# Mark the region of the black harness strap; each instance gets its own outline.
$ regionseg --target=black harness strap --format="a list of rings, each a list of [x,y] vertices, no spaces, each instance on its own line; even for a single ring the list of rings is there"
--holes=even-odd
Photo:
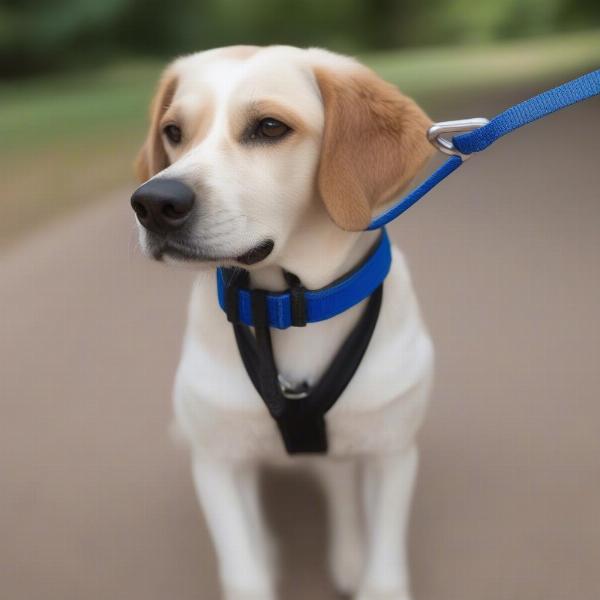
[[[251,290],[254,331],[254,335],[249,327],[231,318],[240,355],[250,379],[277,424],[288,453],[325,453],[328,448],[326,425],[324,415],[333,406],[353,377],[366,351],[377,322],[381,305],[383,289],[383,283],[371,296],[366,307],[357,324],[344,342],[319,382],[311,389],[305,384],[298,387],[288,387],[279,375],[275,361],[268,322],[266,292],[259,290]],[[305,315],[301,297],[303,290],[299,281],[294,275],[285,274],[295,294],[294,319],[299,327],[305,324]],[[247,272],[237,270],[231,277],[227,287],[235,289],[241,283],[245,288],[249,278]],[[228,293],[228,316],[237,314],[235,303],[236,293]]]

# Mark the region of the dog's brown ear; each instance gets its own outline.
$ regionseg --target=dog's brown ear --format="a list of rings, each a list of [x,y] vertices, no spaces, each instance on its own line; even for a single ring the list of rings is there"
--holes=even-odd
[[[169,165],[168,158],[161,139],[160,122],[172,101],[177,87],[177,77],[172,73],[166,70],[160,81],[150,107],[150,126],[146,140],[138,154],[135,164],[136,175],[141,182],[145,181]]]
[[[370,222],[374,208],[392,199],[409,183],[433,152],[425,134],[431,121],[414,101],[401,93],[392,85],[384,81],[368,68],[357,65],[355,69],[342,72],[334,72],[328,68],[316,68],[315,73],[325,107],[325,119],[321,155],[317,184],[320,195],[330,216],[337,225],[346,230],[356,231],[364,229]]]

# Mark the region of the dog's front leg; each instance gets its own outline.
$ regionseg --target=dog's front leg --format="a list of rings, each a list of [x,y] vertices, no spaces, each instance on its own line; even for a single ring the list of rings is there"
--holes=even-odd
[[[358,589],[363,568],[364,546],[361,508],[358,495],[357,474],[357,465],[355,460],[336,460],[325,457],[314,463],[315,471],[322,483],[326,496],[328,507],[330,536],[329,545],[329,568],[337,591],[348,597]]]
[[[404,452],[396,454],[370,456],[364,459],[364,468],[363,491],[366,511],[368,532],[368,542],[366,567],[357,600],[409,600],[410,596],[406,550],[408,518],[417,465],[417,448],[413,446]]]
[[[257,466],[210,459],[203,456],[193,456],[193,471],[195,487],[213,540],[218,560],[225,600],[275,600],[274,579],[270,566],[265,540],[265,534],[257,507]]]

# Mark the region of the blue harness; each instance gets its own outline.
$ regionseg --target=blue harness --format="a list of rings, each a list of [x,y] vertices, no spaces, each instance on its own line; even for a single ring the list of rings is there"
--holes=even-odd
[[[471,154],[485,149],[501,137],[521,127],[557,111],[600,94],[600,68],[505,110],[490,121],[483,119],[471,119],[438,123],[430,128],[428,136],[440,151],[450,155],[449,159],[423,182],[381,215],[375,218],[369,226],[368,230],[380,229],[406,211],[449,175],[460,167]],[[391,262],[390,243],[384,228],[383,234],[375,250],[359,268],[332,284],[319,290],[290,289],[284,293],[267,293],[268,323],[271,328],[285,329],[291,326],[299,326],[332,318],[364,300],[383,282],[389,271]],[[217,271],[218,297],[220,306],[227,313],[229,305],[229,318],[249,326],[253,325],[251,290],[237,287],[228,297],[225,270],[220,267]],[[467,131],[448,139],[443,134],[462,132]],[[237,314],[231,314],[231,307],[235,307]],[[238,294],[236,299],[231,297],[233,293]]]
[[[249,377],[277,425],[286,450],[289,454],[326,452],[328,448],[325,414],[333,405],[351,380],[366,351],[377,322],[383,294],[383,283],[391,267],[390,241],[384,226],[404,212],[461,165],[472,153],[482,151],[499,138],[531,122],[600,93],[600,69],[532,98],[508,109],[490,121],[480,118],[434,124],[428,131],[428,139],[450,158],[427,179],[370,224],[368,230],[381,229],[381,235],[369,254],[358,267],[330,285],[317,290],[307,290],[295,275],[283,272],[290,288],[280,294],[249,288],[249,275],[246,271],[221,268],[217,269],[218,301],[233,327],[239,352]],[[312,386],[305,382],[288,383],[278,371],[272,345],[270,330],[304,326],[334,317],[368,298],[367,305],[354,329],[341,346],[321,379]],[[446,134],[459,134],[449,139]]]
[[[391,264],[391,246],[386,230],[382,228],[382,234],[374,249],[360,265],[341,279],[326,287],[318,290],[306,290],[300,286],[281,293],[267,293],[266,298],[269,326],[278,329],[285,329],[291,326],[300,326],[329,319],[347,310],[369,297],[382,283],[389,272]],[[230,321],[239,322],[247,326],[254,326],[252,303],[252,290],[229,286],[228,270],[220,267],[217,271],[218,297],[220,306],[228,315]],[[231,298],[234,288],[238,298]]]

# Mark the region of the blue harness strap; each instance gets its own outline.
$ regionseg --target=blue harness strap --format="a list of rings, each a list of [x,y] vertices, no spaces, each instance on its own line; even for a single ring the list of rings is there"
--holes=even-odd
[[[453,137],[452,142],[457,152],[422,183],[381,215],[375,218],[369,226],[368,230],[376,229],[385,225],[403,213],[464,162],[463,156],[484,150],[499,138],[525,125],[579,102],[600,94],[600,69],[599,69],[535,96],[502,112],[482,127]]]
[[[366,299],[384,282],[391,265],[391,246],[386,230],[382,229],[378,242],[367,257],[355,270],[328,286],[319,290],[302,290],[299,298],[293,289],[280,293],[267,293],[266,298],[269,326],[278,329],[285,329],[293,325],[299,325],[326,320],[345,311]],[[217,268],[218,302],[231,321],[249,326],[254,326],[252,294],[253,290],[229,284],[234,273],[229,269]],[[297,323],[294,314],[299,299],[303,303],[301,311],[305,317],[301,323]]]

